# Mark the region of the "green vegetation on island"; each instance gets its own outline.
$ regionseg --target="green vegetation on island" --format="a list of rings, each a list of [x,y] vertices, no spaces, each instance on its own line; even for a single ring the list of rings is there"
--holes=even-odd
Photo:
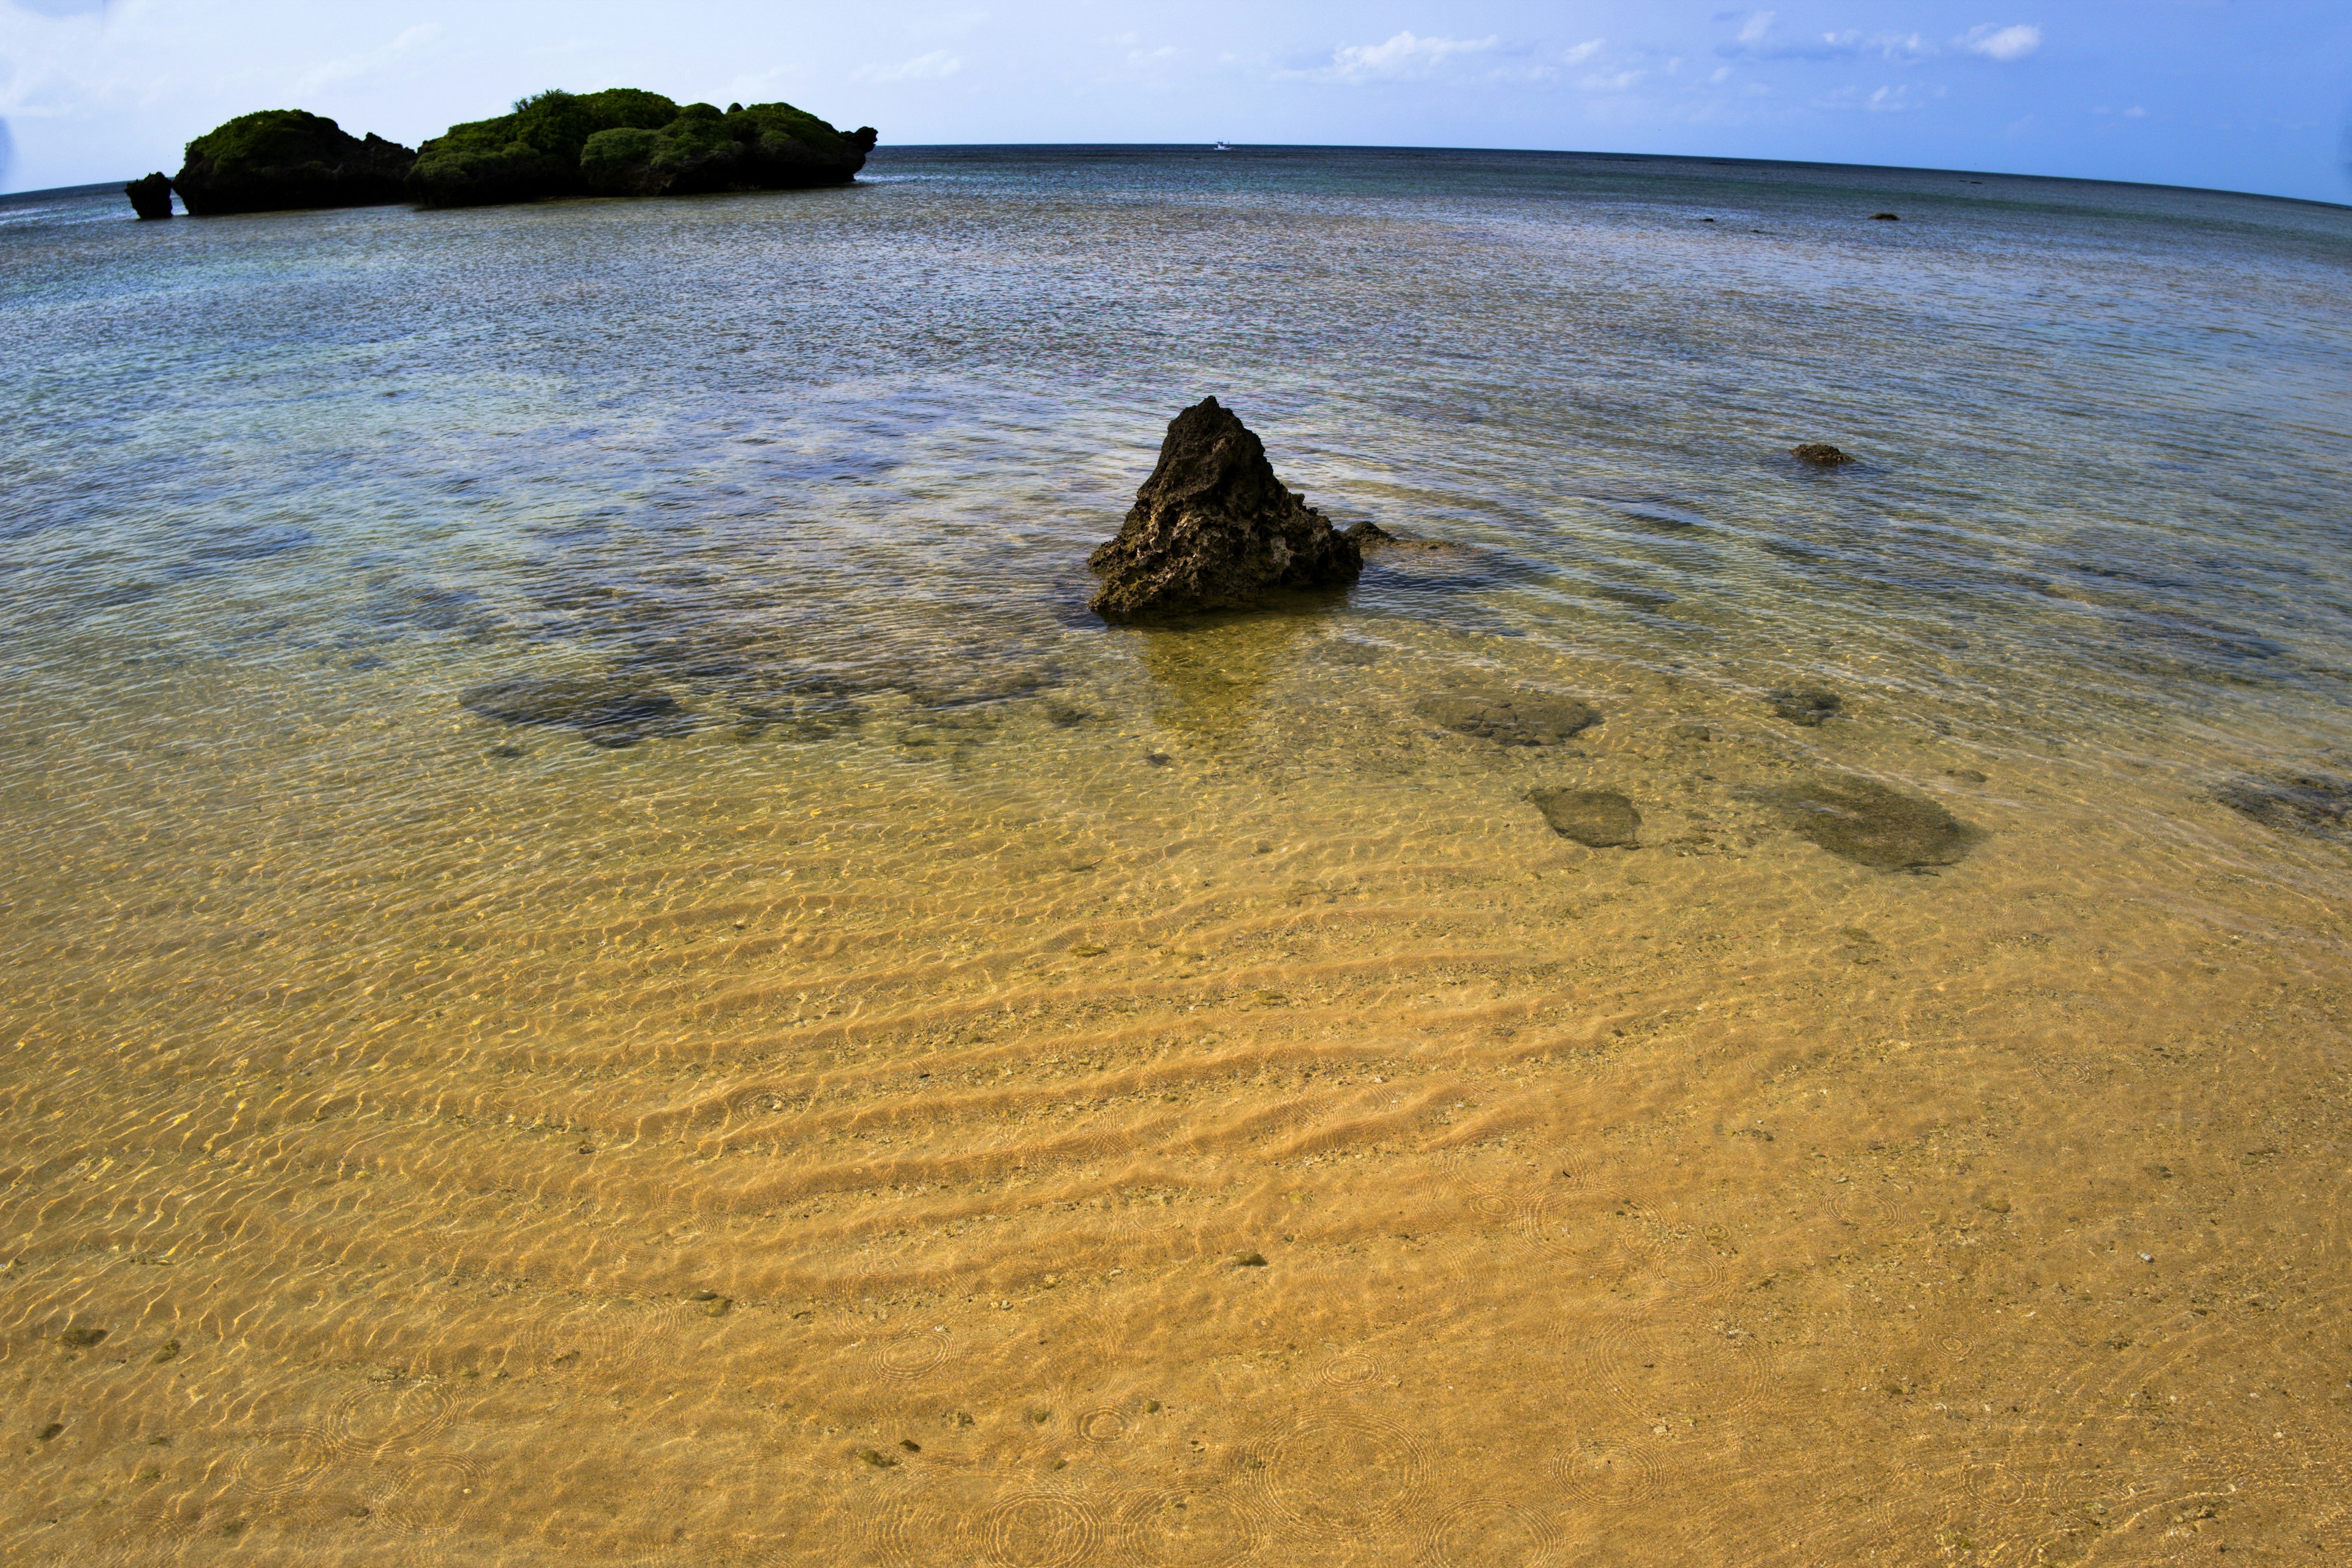
[[[187,144],[184,169],[170,184],[193,216],[411,201],[432,206],[459,206],[573,195],[647,195],[798,188],[850,182],[862,166],[877,138],[870,126],[847,133],[787,103],[680,106],[662,95],[629,88],[583,94],[550,90],[519,101],[508,115],[454,126],[415,152],[375,136],[354,139],[329,119],[289,109],[241,115]],[[169,216],[168,199],[157,213],[160,174],[125,189],[142,216]]]
[[[411,181],[416,197],[432,205],[457,205],[572,195],[643,195],[803,187],[848,182],[858,172],[877,136],[870,127],[848,134],[788,104],[732,105],[723,111],[707,102],[679,106],[667,97],[637,89],[614,89],[586,95],[550,90],[519,102],[508,116],[456,126],[423,146]]]

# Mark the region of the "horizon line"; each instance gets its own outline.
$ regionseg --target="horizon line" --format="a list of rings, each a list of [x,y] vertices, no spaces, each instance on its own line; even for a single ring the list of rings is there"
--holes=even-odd
[[[1716,153],[1668,153],[1584,149],[1391,143],[1328,143],[1167,142],[978,142],[877,143],[874,152],[946,152],[992,150],[1143,151],[1436,153],[1600,158],[1664,163],[1703,163],[1761,168],[1884,171],[1888,173],[1972,176],[2227,196],[2352,212],[2352,203],[2223,187],[2213,187],[2100,176],[2033,174],[1990,169],[1761,158]],[[110,179],[68,185],[0,193],[0,203],[110,189],[144,176],[131,175],[120,182]]]

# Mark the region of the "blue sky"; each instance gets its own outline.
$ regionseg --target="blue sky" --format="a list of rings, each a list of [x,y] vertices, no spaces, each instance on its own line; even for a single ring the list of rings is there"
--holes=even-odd
[[[1775,0],[1769,5],[1378,0],[1193,0],[1182,5],[1074,0],[1013,5],[881,0],[814,6],[758,0],[0,0],[0,189],[25,190],[175,170],[184,141],[233,114],[259,107],[300,106],[411,143],[543,87],[646,86],[687,101],[786,99],[845,126],[874,123],[887,142],[1281,142],[1591,149],[1941,166],[2175,183],[2352,202],[2352,0]]]

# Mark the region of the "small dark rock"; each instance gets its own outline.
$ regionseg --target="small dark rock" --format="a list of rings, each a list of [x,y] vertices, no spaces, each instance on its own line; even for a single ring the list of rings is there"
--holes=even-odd
[[[1713,738],[1712,729],[1706,724],[1688,721],[1675,724],[1670,731],[1671,738],[1681,742],[1710,742]]]
[[[1966,784],[1982,784],[1988,782],[1988,776],[1980,771],[1970,768],[1946,769],[1946,776],[1953,778]]]
[[[110,1331],[104,1328],[78,1327],[66,1330],[58,1336],[59,1343],[68,1348],[77,1349],[90,1348],[103,1342]]]
[[[1880,212],[1871,215],[1873,221],[1899,221],[1899,215],[1892,212]]]
[[[49,1442],[61,1434],[65,1428],[63,1423],[52,1422],[41,1428],[37,1435],[37,1440],[44,1443]]]
[[[1118,534],[1096,551],[1087,563],[1104,581],[1088,607],[1110,621],[1246,605],[1271,590],[1328,587],[1352,583],[1362,571],[1361,547],[1282,485],[1267,460],[1261,441],[1212,396],[1185,410],[1171,422],[1155,470],[1140,489]]]
[[[1843,858],[1879,869],[1902,870],[1956,864],[1984,837],[1983,831],[1960,822],[1936,802],[1904,793],[1872,780],[1852,775],[1824,778],[1766,795],[1799,836]]]
[[[1818,467],[1832,468],[1855,462],[1855,458],[1833,445],[1823,443],[1803,443],[1791,448],[1791,455],[1805,462]]]
[[[165,220],[173,216],[171,179],[159,171],[125,184],[124,191],[140,220]]]
[[[1449,694],[1427,695],[1416,703],[1416,711],[1447,730],[1511,746],[1560,744],[1601,720],[1599,711],[1579,700],[1521,693],[1497,697]]]
[[[867,1465],[878,1468],[895,1468],[899,1462],[898,1458],[874,1448],[869,1447],[857,1450],[856,1458]]]
[[[158,1348],[150,1359],[151,1364],[163,1364],[174,1359],[181,1353],[181,1344],[175,1338],[167,1341]]]
[[[1782,719],[1803,727],[1818,727],[1828,719],[1843,712],[1843,700],[1835,693],[1821,688],[1778,689],[1771,697],[1774,712]]]
[[[1237,1267],[1258,1268],[1267,1267],[1267,1260],[1262,1254],[1255,1251],[1249,1251],[1234,1254],[1231,1260]]]
[[[1537,806],[1555,833],[1590,847],[1637,847],[1641,816],[1626,795],[1612,791],[1553,788],[1532,791],[1527,798]]]
[[[1343,531],[1345,537],[1357,542],[1360,548],[1395,542],[1396,536],[1381,528],[1377,523],[1370,521],[1361,521],[1351,525]]]
[[[2273,829],[2315,835],[2338,834],[2352,831],[2352,779],[2315,773],[2304,773],[2272,778],[2247,775],[2221,787],[2214,794],[2220,803]]]
[[[920,1445],[911,1438],[901,1438],[899,1444],[902,1449],[911,1453],[921,1452]]]

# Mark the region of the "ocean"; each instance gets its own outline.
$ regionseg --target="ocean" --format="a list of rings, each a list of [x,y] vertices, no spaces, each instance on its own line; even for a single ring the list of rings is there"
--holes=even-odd
[[[2352,209],[2208,192],[1952,173],[1621,156],[1328,149],[883,148],[846,189],[427,212],[394,207],[138,224],[113,186],[0,199],[0,1371],[13,1393],[0,1555],[27,1563],[980,1564],[2158,1563],[2222,1546],[2285,1565],[2352,1556]],[[1087,613],[1087,552],[1115,532],[1175,413],[1208,395],[1238,412],[1310,505],[1397,534],[1352,589],[1164,626],[1109,626]],[[1576,700],[1599,718],[1564,740],[1490,715]],[[1580,842],[1559,799],[1631,815],[1633,844]],[[1815,470],[1789,449],[1818,440],[1857,460]]]

